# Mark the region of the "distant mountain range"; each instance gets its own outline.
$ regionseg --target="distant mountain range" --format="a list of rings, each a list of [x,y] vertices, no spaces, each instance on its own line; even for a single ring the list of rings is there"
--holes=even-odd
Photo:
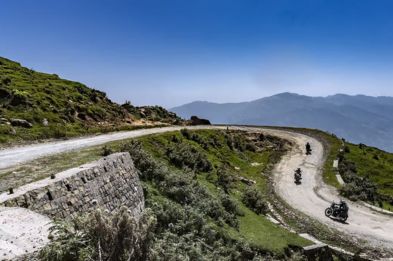
[[[331,132],[352,142],[357,143],[363,143],[374,146],[388,151],[393,152],[393,97],[373,97],[362,95],[353,96],[340,94],[324,97],[312,97],[290,93],[283,93],[248,102],[234,103],[225,103],[221,104],[201,101],[194,102],[170,109],[183,118],[188,118],[193,115],[203,118],[209,119],[212,123],[239,124],[266,125],[300,127],[315,128]]]

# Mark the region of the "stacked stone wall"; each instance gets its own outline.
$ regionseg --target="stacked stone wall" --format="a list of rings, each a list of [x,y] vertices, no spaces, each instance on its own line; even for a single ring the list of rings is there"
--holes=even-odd
[[[117,153],[101,159],[78,170],[72,175],[60,180],[42,187],[34,189],[16,197],[12,197],[0,204],[9,207],[23,207],[48,216],[52,218],[66,218],[71,217],[77,213],[81,213],[90,211],[99,208],[112,212],[122,206],[128,207],[135,217],[139,217],[144,208],[144,198],[142,189],[137,172],[129,153]]]

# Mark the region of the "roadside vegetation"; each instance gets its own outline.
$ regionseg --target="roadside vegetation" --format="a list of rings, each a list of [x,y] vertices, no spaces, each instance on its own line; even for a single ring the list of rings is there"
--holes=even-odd
[[[54,74],[41,73],[22,66],[16,62],[0,57],[0,144],[12,144],[20,142],[39,140],[53,138],[64,138],[82,135],[132,129],[145,125],[179,124],[183,121],[174,114],[158,106],[135,107],[129,102],[119,105],[111,101],[104,92],[90,88],[80,83],[62,79]]]
[[[393,154],[385,152],[376,148],[370,147],[363,144],[356,145],[345,142],[345,146],[338,156],[339,160],[339,171],[343,179],[347,183],[340,190],[341,194],[353,200],[362,200],[386,209],[389,210],[393,210]]]
[[[147,208],[154,222],[150,222],[146,231],[150,234],[144,238],[143,245],[149,246],[144,253],[149,260],[264,260],[300,258],[294,251],[310,242],[268,221],[265,214],[269,211],[266,202],[267,180],[272,163],[278,160],[286,147],[285,142],[273,137],[234,131],[206,130],[193,131],[183,130],[183,131],[143,137],[135,140],[107,145],[101,149],[102,153],[121,150],[130,152],[137,168],[140,172],[140,176],[144,189]],[[55,239],[50,248],[44,249],[45,256],[52,256],[57,252],[67,252],[58,247],[59,240]],[[82,229],[83,234],[88,236],[88,245],[97,250],[97,240],[88,235],[92,234]],[[110,260],[127,260],[125,259],[106,259]]]

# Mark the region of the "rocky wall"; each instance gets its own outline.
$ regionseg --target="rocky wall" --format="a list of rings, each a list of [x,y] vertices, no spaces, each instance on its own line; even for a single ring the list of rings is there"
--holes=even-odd
[[[122,206],[127,206],[136,218],[139,217],[144,208],[144,199],[142,187],[132,160],[129,153],[116,153],[89,164],[82,166],[71,174],[64,174],[64,179],[59,173],[54,180],[47,178],[47,184],[40,181],[40,187],[26,191],[25,194],[12,196],[0,203],[0,205],[10,207],[23,207],[48,216],[52,218],[65,218],[70,217],[78,213],[86,212],[94,209],[99,208],[112,212]]]

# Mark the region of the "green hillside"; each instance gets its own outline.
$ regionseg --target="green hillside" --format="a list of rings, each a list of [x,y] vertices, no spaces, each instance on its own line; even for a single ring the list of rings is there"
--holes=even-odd
[[[389,210],[393,210],[393,154],[362,144],[356,145],[346,142],[343,150],[338,156],[340,160],[339,169],[341,175],[347,184],[340,190],[342,194],[354,200],[361,200],[366,201]]]
[[[267,202],[269,197],[268,180],[272,166],[278,161],[289,146],[285,141],[274,137],[238,131],[204,130],[190,131],[184,129],[180,131],[142,137],[134,140],[112,142],[88,152],[98,156],[100,152],[104,155],[116,151],[127,151],[131,154],[143,185],[146,207],[155,225],[143,224],[148,233],[143,242],[143,259],[138,254],[137,250],[130,260],[303,260],[299,251],[301,247],[312,243],[280,226],[269,221],[266,215],[270,212]],[[76,226],[77,233],[71,233],[66,240],[55,240],[41,252],[43,260],[52,260],[51,256],[58,256],[58,260],[86,260],[82,255],[88,254],[93,261],[97,259],[96,244],[94,240],[95,230],[84,229],[98,223],[86,217],[82,218],[85,223],[81,227],[78,219],[69,225]],[[70,253],[69,249],[77,249],[69,259],[62,257],[62,253]],[[75,159],[86,158],[86,153],[74,152]],[[102,256],[106,255],[108,249],[102,249]],[[61,224],[55,228],[62,229]]]
[[[22,66],[16,62],[0,57],[0,143],[22,140],[29,140],[66,137],[84,134],[133,128],[142,125],[167,124],[178,123],[182,120],[175,115],[158,106],[135,107],[128,103],[121,106],[111,101],[104,92],[90,88],[78,82],[61,79],[57,75],[38,72]]]

